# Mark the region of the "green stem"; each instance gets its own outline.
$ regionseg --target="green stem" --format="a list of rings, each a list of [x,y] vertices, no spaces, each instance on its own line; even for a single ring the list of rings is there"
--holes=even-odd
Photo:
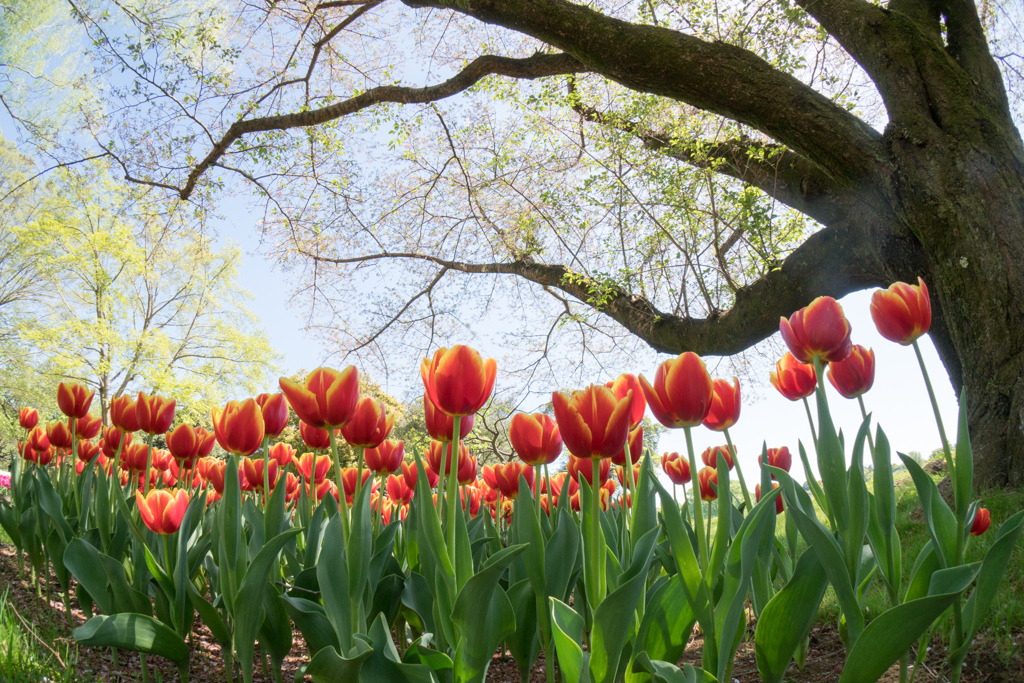
[[[557,517],[554,513],[553,490],[552,492],[551,477],[550,479],[548,464],[544,464],[544,474],[546,482],[548,498],[548,513],[549,517],[552,521],[552,527],[557,523]]]
[[[79,517],[81,517],[80,503],[78,497],[76,476],[73,476],[75,469],[75,465],[77,461],[77,441],[75,425],[77,418],[71,418],[69,421],[72,443],[71,442],[70,467],[69,480],[72,491],[72,498]]]
[[[448,467],[447,496],[447,507],[446,520],[448,525],[447,532],[447,541],[449,556],[453,566],[456,564],[456,523],[455,518],[458,492],[457,487],[458,453],[459,449],[461,424],[462,416],[457,415],[453,417],[453,437],[450,454],[447,460]],[[442,473],[444,469],[445,455],[442,445]],[[465,581],[467,577],[459,577],[460,582]]]
[[[709,567],[709,550],[705,536],[703,514],[701,503],[700,488],[697,473],[698,473],[692,439],[691,428],[687,426],[684,430],[687,445],[688,457],[690,463],[692,482],[694,482],[694,524],[698,542],[701,565],[703,572],[707,572]]]
[[[810,427],[812,436],[812,440],[816,451],[817,451],[817,444],[818,440],[812,415],[807,398],[805,396],[802,400]]]
[[[266,507],[270,493],[269,470],[269,448],[270,436],[264,436],[262,445],[263,457],[263,498],[264,510]]]
[[[336,438],[333,427],[328,427],[329,440],[337,483],[339,506],[339,513],[342,519],[342,528],[344,541],[346,546],[348,541],[349,533],[348,509],[344,494],[344,487],[341,474],[340,462],[338,456]],[[314,472],[315,470],[315,459],[314,461]]]
[[[737,473],[748,512],[753,508],[752,503],[742,470],[740,464],[737,452],[733,445],[728,428],[724,432],[728,446],[732,455],[735,469]]]
[[[363,479],[365,447],[357,447],[357,457],[358,465],[356,482],[353,502],[358,499],[362,489]]]
[[[148,496],[149,488],[151,463],[152,461],[152,448],[153,434],[148,434],[147,443],[147,451],[146,468],[144,471],[144,497]]]
[[[591,513],[592,517],[590,539],[592,549],[589,554],[594,564],[592,573],[594,577],[596,586],[586,586],[591,608],[591,613],[595,615],[597,609],[604,597],[605,592],[602,577],[601,566],[604,561],[604,549],[600,539],[600,465],[602,461],[598,458],[592,459]]]
[[[863,420],[867,420],[867,414],[865,405],[863,400],[862,395],[858,395],[857,398],[861,411]],[[869,426],[867,436],[870,449],[873,455],[875,450],[872,434]]]
[[[956,482],[955,469],[950,446],[944,428],[937,402],[926,366],[917,340],[915,339],[912,344],[923,375],[929,397],[942,443],[944,455],[951,482],[956,486]]]

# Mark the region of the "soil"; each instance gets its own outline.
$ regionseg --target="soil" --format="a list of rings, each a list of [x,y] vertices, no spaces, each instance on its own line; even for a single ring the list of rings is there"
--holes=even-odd
[[[41,649],[53,651],[54,645],[74,645],[70,630],[84,623],[87,618],[72,597],[72,627],[68,626],[67,619],[56,579],[51,576],[52,602],[38,597],[26,574],[19,571],[13,546],[0,545],[0,584],[8,588],[8,604],[14,607],[21,618],[39,628],[60,633],[56,643],[37,639]],[[964,683],[1024,683],[1024,631],[1018,631],[997,640],[979,636],[968,655],[961,679]],[[823,683],[839,680],[845,651],[834,627],[823,626],[812,629],[808,654],[804,670],[791,665],[786,680],[797,683]],[[77,670],[81,677],[116,683],[139,680],[139,659],[136,653],[120,650],[118,664],[114,666],[109,649],[82,647],[77,649]],[[226,681],[220,648],[206,627],[197,620],[192,630],[190,680],[195,681]],[[937,638],[932,643],[921,670],[914,680],[924,683],[948,680],[949,672],[945,661],[942,641]],[[732,683],[754,683],[760,680],[756,667],[751,630],[737,652]],[[519,683],[520,677],[515,661],[507,653],[495,655],[487,676],[487,683]],[[293,649],[284,663],[284,680],[294,680],[295,671],[308,659],[303,638],[296,632]],[[703,638],[696,631],[679,662],[699,665]],[[178,681],[175,665],[152,655],[149,659],[150,670],[158,669],[163,681]],[[545,663],[543,655],[531,668],[530,683],[545,682]],[[254,673],[254,682],[268,683],[274,679],[262,673],[258,658]],[[897,683],[898,667],[894,665],[881,680],[885,683]]]

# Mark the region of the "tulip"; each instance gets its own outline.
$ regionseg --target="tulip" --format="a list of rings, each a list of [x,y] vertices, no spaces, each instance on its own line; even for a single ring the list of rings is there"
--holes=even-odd
[[[551,486],[551,491],[555,497],[559,496],[563,489],[567,480],[569,481],[570,494],[575,493],[578,488],[578,484],[575,478],[570,477],[568,472],[562,472],[550,478]],[[542,493],[548,493],[547,481],[541,480],[540,484]]]
[[[642,456],[643,448],[643,427],[640,426],[630,432],[628,438],[627,444],[631,464],[637,464]],[[621,465],[625,465],[626,453],[625,447],[610,459],[612,464]]]
[[[592,459],[610,458],[621,450],[627,442],[631,401],[631,394],[618,400],[609,388],[597,385],[591,385],[585,389],[573,392],[569,398],[560,392],[553,392],[553,407],[560,434],[567,449],[577,458]]]
[[[661,460],[662,467],[666,474],[673,483],[677,485],[685,485],[691,481],[691,473],[689,464],[686,459],[676,452],[664,453]]]
[[[477,351],[465,345],[456,345],[450,348],[437,349],[432,359],[423,359],[420,369],[426,393],[432,403],[447,415],[456,416],[467,416],[477,413],[490,398],[496,377],[496,361],[492,359],[483,360]]]
[[[553,463],[561,453],[563,444],[557,424],[550,416],[539,413],[532,414],[516,413],[511,418],[508,434],[510,442],[518,457],[528,465],[539,466]]]
[[[767,449],[768,465],[789,472],[792,464],[792,454],[786,446],[778,448],[771,448]],[[762,465],[762,456],[758,455],[758,466]]]
[[[282,470],[286,469],[294,460],[295,455],[295,451],[293,447],[287,443],[279,442],[270,447],[268,453],[268,457],[276,462]]]
[[[223,410],[212,409],[212,419],[217,442],[224,450],[237,455],[248,456],[258,450],[262,443],[265,429],[261,410],[255,400],[250,398],[243,401],[228,401]]]
[[[533,489],[535,476],[533,468],[518,462],[511,462],[504,464],[496,464],[491,469],[484,468],[484,481],[490,486],[498,491],[507,498],[514,499],[518,496],[520,477],[524,477],[529,488]]]
[[[131,443],[134,434],[123,432],[117,427],[112,425],[103,429],[103,438],[101,442],[104,454],[109,458],[115,458],[118,447],[125,448]],[[123,447],[121,444],[123,439]]]
[[[454,417],[443,412],[432,403],[428,395],[424,393],[424,417],[427,433],[434,440],[445,442],[451,442],[454,431]],[[460,423],[460,439],[466,438],[473,428],[474,422],[474,415],[462,416]]]
[[[223,495],[226,469],[226,462],[222,460],[208,460],[204,470],[204,478],[211,484],[218,495]]]
[[[470,517],[476,517],[482,505],[482,495],[480,490],[474,486],[464,486],[460,488],[460,497],[463,510],[467,510],[467,497],[468,499],[468,510]]]
[[[113,399],[110,404],[110,420],[113,425],[123,432],[128,433],[132,433],[139,430],[139,425],[137,411],[137,404],[129,396],[123,395]]]
[[[359,400],[351,419],[341,430],[342,435],[351,446],[359,448],[374,448],[386,439],[394,423],[394,415],[388,416],[383,401],[370,397],[364,397]]]
[[[459,464],[459,468],[457,472],[457,482],[461,485],[466,485],[476,480],[478,472],[477,458],[471,455],[464,460],[460,459]]]
[[[184,490],[172,491],[159,489],[150,491],[144,498],[141,492],[136,491],[136,501],[142,518],[147,527],[157,534],[167,535],[175,533],[179,528],[189,504],[188,494]]]
[[[77,438],[89,440],[97,437],[102,429],[102,419],[91,414],[87,414],[75,420],[75,434]]]
[[[618,400],[625,398],[631,391],[630,418],[630,431],[635,430],[642,422],[647,403],[640,382],[636,375],[629,373],[624,373],[615,380],[607,382],[605,386],[610,389]]]
[[[27,459],[43,467],[47,466],[52,461],[54,454],[54,450],[51,446],[41,450],[34,450],[26,449],[26,459]],[[30,452],[32,456],[32,458],[27,457]]]
[[[257,396],[255,400],[260,407],[265,427],[265,435],[274,438],[279,437],[287,425],[289,417],[289,407],[284,395],[280,393],[271,394],[263,393]]]
[[[357,486],[358,470],[353,467],[341,468],[342,482],[347,504],[352,505]],[[371,472],[367,470],[362,473],[362,479],[361,484],[364,486],[371,476]]]
[[[322,455],[318,456],[313,453],[304,453],[303,455],[295,459],[296,468],[301,476],[307,481],[311,481],[315,484],[322,482],[333,463],[330,457],[326,455]]]
[[[727,446],[714,446],[706,449],[702,454],[701,458],[705,465],[717,469],[717,459],[719,455],[723,456],[727,462],[728,469],[732,470],[734,466],[734,461],[735,453]]]
[[[86,440],[77,442],[77,455],[80,461],[84,463],[90,463],[101,451],[99,445]]]
[[[828,364],[827,377],[834,388],[844,397],[850,399],[858,397],[869,390],[873,385],[875,366],[875,359],[873,351],[860,345],[854,345],[850,354],[845,360]]]
[[[299,492],[299,479],[294,474],[289,472],[286,476],[285,481],[285,486],[286,492],[285,496],[286,503],[293,503],[298,500]]]
[[[183,424],[166,434],[165,439],[167,447],[174,459],[186,463],[186,466],[191,467],[193,463],[200,455],[200,449],[203,444],[200,440],[195,429],[191,425]]]
[[[252,490],[259,491],[263,491],[264,487],[264,460],[260,458],[244,458],[242,461],[242,468],[245,478]],[[279,478],[278,473],[278,465],[276,461],[270,459],[268,471],[269,486],[273,487]]]
[[[50,443],[54,448],[61,449],[69,449],[72,445],[72,433],[67,423],[61,422],[57,422],[47,425],[46,433]]]
[[[712,381],[701,358],[692,352],[686,352],[674,359],[667,360],[658,367],[653,386],[641,375],[639,379],[649,405],[656,418],[667,427],[672,428],[697,426],[703,422],[710,410],[714,394]]]
[[[452,444],[443,442],[431,441],[429,448],[426,454],[426,463],[429,469],[440,476],[446,476],[451,472],[452,450]],[[458,461],[456,466],[457,470],[461,470],[469,456],[469,452],[464,442],[459,442],[457,457]],[[444,461],[442,466],[442,457]]]
[[[26,442],[28,447],[35,451],[44,451],[50,448],[51,444],[46,430],[41,427],[35,427],[29,434]]]
[[[134,444],[126,445],[123,449],[120,464],[121,468],[128,471],[141,472],[145,471],[147,466],[148,450],[147,444],[139,442]]]
[[[157,396],[148,396],[140,391],[136,404],[136,413],[138,429],[152,435],[161,434],[168,430],[173,420],[176,404],[175,400]]]
[[[490,486],[485,479],[481,478],[475,482],[475,487],[480,491],[483,502],[488,505],[492,505],[496,503],[500,495],[500,491]],[[485,473],[490,466],[484,466],[484,471]]]
[[[777,515],[782,513],[784,509],[783,499],[781,495],[775,499],[775,506]],[[761,496],[761,488],[759,484],[755,486],[755,497],[757,502],[760,502]],[[779,483],[773,480],[772,484],[773,490],[779,487]]]
[[[418,474],[418,470],[415,464],[411,465],[403,462],[402,465],[403,476],[409,489],[415,490]],[[425,468],[428,484],[428,489],[434,489],[438,484],[439,480],[439,476],[437,472],[431,469],[429,465]],[[440,456],[438,456],[438,461],[440,460]]]
[[[164,449],[153,449],[152,453],[151,462],[152,467],[162,472],[167,471],[173,461],[173,457],[169,451]]]
[[[22,408],[19,412],[19,422],[21,427],[27,431],[34,429],[37,425],[39,420],[39,415],[37,410],[33,408]]]
[[[616,474],[619,481],[625,488],[630,490],[634,488],[633,483],[638,481],[640,476],[641,468],[641,464],[636,464],[632,466],[632,480],[629,479],[630,473],[627,472],[623,466],[616,467]]]
[[[292,408],[301,420],[318,429],[337,428],[347,424],[355,412],[359,397],[358,372],[354,366],[348,366],[342,371],[326,368],[319,368],[310,373],[302,385],[282,376],[279,381],[280,387]]]
[[[410,502],[414,493],[414,489],[407,484],[404,476],[400,476],[390,475],[387,480],[387,495],[394,505],[402,505]]]
[[[716,469],[709,467],[704,467],[698,473],[699,488],[701,500],[708,502],[718,499],[717,487],[718,481],[718,474]]]
[[[984,534],[989,527],[991,522],[990,511],[986,508],[981,508],[979,507],[976,512],[970,530],[970,534],[976,536],[980,536]]]
[[[929,330],[931,321],[931,308],[928,290],[923,280],[919,277],[917,286],[901,282],[893,283],[888,289],[876,291],[872,296],[870,308],[872,317],[878,331],[885,338],[903,345],[909,345]]]
[[[404,456],[404,442],[388,440],[383,442],[374,448],[367,448],[364,452],[364,458],[367,468],[381,476],[390,474],[396,471],[401,467]]]
[[[66,384],[62,382],[58,384],[57,395],[58,408],[70,419],[81,418],[88,414],[95,392],[78,383]]]
[[[732,385],[725,380],[717,379],[713,380],[713,395],[711,407],[703,423],[704,426],[714,431],[723,431],[733,426],[738,420],[741,408],[740,389],[738,379],[734,376]]]
[[[784,340],[792,353],[800,362],[811,363],[815,357],[820,357],[823,362],[841,361],[848,356],[851,350],[851,327],[837,301],[833,297],[823,296],[817,298],[808,305],[794,313],[788,320],[784,317],[780,318],[780,331]]]
[[[316,428],[300,420],[299,424],[301,437],[306,446],[311,449],[318,450],[324,450],[330,448],[330,436],[327,430]]]
[[[814,393],[817,383],[814,367],[800,362],[788,351],[776,365],[776,371],[770,373],[770,380],[772,384],[783,396],[792,401],[796,401],[809,396]]]
[[[316,486],[315,495],[317,501],[321,501],[328,493],[338,500],[339,498],[337,485],[332,481],[328,479],[324,479],[320,484]]]
[[[585,460],[574,456],[570,456],[567,466],[567,470],[568,476],[578,482],[581,476],[593,487],[593,469],[590,463],[585,462]],[[603,485],[609,478],[611,464],[610,460],[604,459],[600,461],[599,479],[599,483]]]

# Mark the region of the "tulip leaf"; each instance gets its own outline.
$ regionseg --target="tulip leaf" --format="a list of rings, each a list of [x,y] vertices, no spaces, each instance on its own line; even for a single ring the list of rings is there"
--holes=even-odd
[[[45,470],[39,469],[35,478],[37,498],[39,506],[53,521],[56,529],[62,540],[66,543],[73,537],[74,533],[63,512],[63,505],[60,497],[53,487],[49,477]]]
[[[843,547],[848,569],[852,576],[860,578],[859,570],[869,518],[868,494],[864,477],[863,462],[863,452],[870,427],[870,415],[863,422],[855,438],[851,464],[847,477],[847,496],[849,515],[847,526],[839,529],[843,539]]]
[[[882,429],[878,427],[875,440],[875,449],[872,454],[873,458],[873,501],[881,533],[887,538],[893,534],[893,526],[896,512],[891,457],[891,448],[887,437]]]
[[[898,454],[910,473],[916,487],[933,544],[940,557],[940,564],[947,566],[955,562],[958,535],[963,533],[954,514],[942,498],[934,481],[913,458],[900,453]]]
[[[429,584],[424,576],[416,572],[411,572],[405,580],[402,593],[402,604],[416,613],[422,622],[426,632],[436,633],[433,617],[433,609],[434,601]]]
[[[334,630],[323,609],[319,604],[304,598],[294,597],[285,595],[280,598],[286,611],[304,638],[311,656],[326,648],[331,647],[337,651],[338,645]]]
[[[327,618],[333,627],[342,652],[349,649],[353,646],[352,637],[353,632],[351,601],[356,598],[349,593],[350,585],[341,516],[336,515],[328,522],[324,532],[323,543],[317,568],[317,577],[321,592],[321,598]]]
[[[630,534],[631,542],[633,549],[641,538],[650,530],[658,527],[658,522],[655,495],[655,489],[651,482],[652,477],[654,477],[653,465],[649,451],[646,451],[642,462],[640,475],[636,484],[636,496],[631,507]]]
[[[364,663],[373,653],[373,648],[368,644],[362,641],[357,641],[354,650],[346,657],[342,657],[333,645],[320,649],[311,658],[305,669],[305,674],[310,675],[315,683],[333,683],[339,681],[359,681],[360,671]]]
[[[416,520],[418,531],[422,534],[419,544],[421,551],[424,547],[442,571],[446,581],[454,583],[455,575],[455,568],[446,550],[447,546],[438,515],[432,500],[432,494],[421,458],[418,453],[414,453],[417,471],[416,494],[413,499],[413,504],[417,511]]]
[[[799,645],[809,633],[828,584],[827,574],[813,549],[808,548],[798,560],[792,577],[765,607],[758,620],[755,635],[755,651],[758,670],[765,683],[782,683],[790,662]]]
[[[352,624],[353,632],[361,632],[366,628],[355,616],[359,614],[367,588],[369,575],[369,565],[372,558],[373,536],[370,509],[370,496],[372,485],[362,486],[352,508],[351,524],[344,558],[348,562],[349,597],[354,617]],[[339,514],[347,514],[347,510],[342,510]],[[330,562],[331,556],[327,556],[326,561]]]
[[[846,529],[850,521],[850,514],[847,490],[847,471],[844,451],[830,414],[823,386],[819,386],[816,394],[819,427],[817,445],[818,468],[822,478],[822,486],[838,531]]]
[[[960,595],[970,584],[976,573],[966,567],[955,567],[950,569],[936,571],[932,578],[932,588],[940,588],[942,592],[900,604],[884,612],[868,624],[850,648],[840,679],[840,683],[870,683],[878,680],[918,639],[947,608],[960,599]]]
[[[428,666],[441,683],[453,683],[453,662],[446,654],[425,646],[419,642],[415,642],[409,647],[403,659],[403,663],[418,663]]]
[[[203,622],[209,629],[215,640],[223,647],[231,647],[231,633],[218,610],[207,600],[200,595],[192,583],[188,581],[187,586],[188,596],[193,606]]]
[[[649,674],[653,683],[717,683],[717,679],[710,673],[686,663],[682,669],[669,662],[650,658],[646,653],[642,653],[634,659],[633,672],[644,672]]]
[[[83,539],[75,538],[66,547],[63,558],[63,562],[89,594],[101,612],[108,615],[113,614],[117,611],[112,594],[108,587],[107,577],[99,558],[99,551]]]
[[[548,540],[545,549],[545,565],[544,570],[547,595],[567,601],[579,557],[579,550],[581,539],[579,528],[574,522],[570,513],[564,510],[558,510],[559,519],[556,529]]]
[[[967,630],[964,642],[969,645],[991,607],[1015,545],[1024,528],[1024,511],[1020,511],[1009,518],[1000,526],[995,541],[986,554],[982,562],[975,589],[964,605],[963,616],[963,624]]]
[[[583,617],[570,607],[561,601],[553,597],[548,599],[551,609],[553,638],[559,666],[565,680],[582,683],[590,683],[589,668],[589,660],[590,654],[583,651],[581,646],[584,627]]]
[[[815,502],[818,506],[825,514],[828,519],[832,521],[832,516],[827,499],[818,481],[814,476],[806,451],[802,441],[798,441],[798,452],[807,480],[808,485]]]
[[[130,612],[151,615],[152,607],[149,597],[129,584],[123,564],[108,555],[100,553],[98,558],[107,576],[107,581],[113,595],[116,612]]]
[[[183,638],[166,625],[146,615],[130,613],[122,613],[118,615],[93,617],[72,632],[73,637],[81,644],[96,647],[113,647],[130,650],[146,654],[154,654],[173,661],[178,667],[183,679],[187,677],[189,658],[189,649]]]
[[[360,681],[367,683],[374,683],[386,681],[390,683],[435,683],[433,672],[429,665],[413,663],[404,663],[400,660],[389,630],[382,615],[378,615],[370,627],[368,635],[358,634],[355,641],[368,643],[373,649],[370,657],[366,660],[360,673]],[[331,679],[336,681],[349,679]]]
[[[609,594],[599,606],[594,616],[590,647],[591,656],[589,665],[591,678],[595,683],[611,683],[614,679],[625,644],[635,624],[637,604],[644,591],[648,570],[659,531],[652,529],[638,541],[631,565],[621,576],[616,590]]]
[[[649,594],[645,610],[637,634],[633,650],[638,653],[644,653],[656,660],[677,661],[684,651],[696,621],[693,611],[685,597],[681,582],[672,577],[664,577]],[[638,678],[627,668],[626,681],[630,683]]]
[[[521,674],[528,672],[540,653],[541,641],[538,636],[537,605],[536,595],[529,579],[525,579],[508,588],[507,595],[516,618],[516,627],[514,633],[506,639],[506,644],[516,662]]]
[[[730,548],[732,519],[731,518],[732,506],[730,502],[730,482],[728,462],[724,457],[716,458],[718,482],[717,488],[718,492],[717,508],[718,514],[716,532],[707,574],[709,578],[709,589],[714,592],[719,579]],[[710,504],[708,513],[710,516]]]
[[[956,516],[962,521],[966,519],[966,514],[973,492],[973,460],[968,421],[967,396],[966,390],[961,390],[959,400],[957,444],[954,455],[956,472],[949,475],[956,485],[954,491]]]
[[[275,669],[280,669],[285,658],[292,649],[293,641],[293,634],[291,622],[280,597],[277,587],[272,584],[267,584],[264,592],[263,605],[264,616],[258,632],[260,645],[269,655]]]

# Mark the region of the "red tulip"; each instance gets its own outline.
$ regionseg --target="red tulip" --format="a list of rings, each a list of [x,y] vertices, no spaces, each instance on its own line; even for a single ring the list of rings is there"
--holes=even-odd
[[[461,485],[466,485],[476,480],[478,475],[478,466],[476,456],[471,455],[463,461],[460,458],[459,468],[456,474],[457,482]]]
[[[394,423],[394,415],[388,416],[383,401],[370,397],[363,397],[359,401],[350,421],[342,428],[341,432],[346,441],[353,447],[374,448],[386,439]]]
[[[768,465],[789,472],[792,464],[792,454],[786,446],[778,448],[771,448],[767,449]],[[762,456],[758,455],[758,462],[760,467],[762,463]],[[774,475],[771,477],[774,479]]]
[[[635,430],[642,422],[646,408],[646,400],[640,382],[636,375],[629,373],[624,373],[614,380],[607,382],[605,386],[610,389],[618,400],[624,399],[631,390],[630,421],[630,430]]]
[[[431,438],[438,441],[451,442],[454,430],[454,418],[444,413],[432,403],[428,395],[424,393],[424,415],[426,430]],[[474,426],[474,415],[463,416],[460,425],[460,439],[466,438]]]
[[[491,468],[484,468],[484,481],[490,486],[498,491],[507,498],[514,499],[518,496],[520,476],[525,477],[528,487],[533,488],[535,475],[533,468],[518,462],[511,462],[504,464],[496,464]]]
[[[799,362],[791,353],[787,352],[781,360],[777,362],[775,371],[770,373],[770,380],[772,384],[783,396],[792,401],[800,400],[814,393],[817,384],[814,366]]]
[[[226,462],[222,460],[209,460],[205,468],[204,477],[213,487],[215,491],[218,495],[223,495],[226,469]]]
[[[170,452],[164,449],[159,449],[153,448],[151,456],[151,466],[156,469],[162,472],[167,471],[173,461],[173,457]]]
[[[986,508],[979,508],[977,510],[970,529],[970,534],[977,536],[983,535],[989,527],[991,522],[990,511]]]
[[[102,428],[102,419],[91,414],[87,414],[75,420],[75,433],[78,439],[92,439],[99,435]]]
[[[400,505],[411,502],[415,490],[407,484],[404,476],[389,475],[387,482],[387,494],[391,501],[396,505]]]
[[[539,413],[532,414],[516,413],[511,418],[508,434],[512,446],[519,458],[529,465],[536,466],[553,463],[559,456],[563,445],[559,430],[554,420],[547,415]]]
[[[61,422],[47,424],[47,435],[49,442],[54,448],[61,449],[67,449],[71,448],[72,442],[72,433],[67,423]]]
[[[712,501],[718,499],[718,494],[716,489],[718,482],[718,475],[716,469],[709,467],[704,467],[698,473],[699,486],[701,499],[704,501]]]
[[[374,448],[367,448],[364,452],[364,460],[367,468],[379,475],[385,475],[393,473],[400,469],[404,456],[404,441],[387,440]]]
[[[323,450],[330,447],[330,436],[328,431],[314,427],[300,420],[299,424],[301,437],[306,446],[311,449],[318,450]],[[338,436],[337,430],[335,436]]]
[[[157,534],[167,535],[175,533],[179,528],[189,504],[189,497],[185,490],[171,491],[164,489],[151,490],[144,498],[140,491],[136,491],[136,501],[142,518],[147,527]]]
[[[82,440],[77,443],[77,455],[80,461],[84,463],[90,463],[101,451],[99,445],[87,440]]]
[[[238,455],[247,456],[258,450],[262,443],[265,429],[262,412],[255,400],[250,398],[243,401],[228,401],[223,410],[212,409],[212,420],[217,441],[224,450]]]
[[[313,453],[305,453],[294,460],[296,468],[301,476],[308,481],[318,484],[324,480],[333,463],[330,457],[326,455],[317,456]]]
[[[637,464],[642,456],[643,448],[643,427],[640,426],[630,432],[628,438],[627,445],[631,464]],[[610,459],[612,463],[618,465],[624,465],[626,457],[626,447],[625,447]]]
[[[135,404],[138,429],[150,434],[163,434],[168,430],[173,420],[176,404],[175,400],[157,396],[148,396],[141,391]]]
[[[37,410],[33,408],[22,408],[19,412],[19,422],[21,427],[26,430],[32,430],[37,426],[39,419],[39,415]]]
[[[475,482],[475,486],[481,493],[482,499],[484,504],[491,505],[495,504],[498,499],[500,493],[497,488],[494,488],[488,484],[485,478],[481,478]],[[483,470],[485,475],[492,466],[484,466]],[[486,475],[490,477],[494,475]]]
[[[553,407],[560,434],[566,447],[575,457],[588,459],[609,458],[621,451],[627,442],[631,401],[631,394],[618,400],[609,388],[597,385],[591,385],[585,389],[572,392],[570,398],[559,392],[553,392]]]
[[[887,290],[877,290],[872,296],[870,309],[873,320],[880,334],[885,338],[903,345],[909,345],[929,330],[931,321],[931,310],[929,293],[924,281],[919,277],[917,286],[901,282],[893,283]]]
[[[686,352],[674,359],[667,360],[658,367],[653,386],[641,375],[639,379],[649,405],[656,418],[665,426],[672,428],[697,426],[703,422],[710,410],[713,398],[713,383],[701,358],[692,352]]]
[[[723,431],[731,427],[737,422],[740,415],[741,404],[740,395],[740,386],[738,380],[735,376],[731,385],[725,380],[719,379],[713,380],[713,396],[711,408],[703,423],[705,427],[715,431]]]
[[[792,353],[800,362],[811,363],[815,356],[820,356],[823,362],[841,361],[849,355],[851,348],[851,327],[837,301],[833,297],[823,296],[817,298],[808,305],[794,313],[788,320],[784,317],[780,318],[780,331],[784,340]]]
[[[467,510],[467,497],[468,499],[468,511],[471,517],[476,517],[481,507],[483,498],[480,490],[474,486],[460,486],[460,498],[463,510]]]
[[[850,355],[842,361],[830,363],[827,375],[830,382],[839,393],[846,398],[855,398],[868,391],[872,386],[874,378],[875,362],[873,350],[864,347],[860,345],[854,345]]]
[[[627,478],[627,472],[623,466],[616,467],[616,474],[619,481],[626,489],[632,488],[632,485]],[[640,463],[632,466],[632,472],[633,482],[638,482],[640,477],[641,467]]]
[[[418,474],[418,470],[415,464],[411,464],[402,462],[402,466],[403,476],[409,488],[415,490]],[[438,485],[439,477],[438,473],[431,469],[429,464],[424,468],[427,476],[428,488],[433,489]],[[440,455],[438,455],[438,464],[440,460]]]
[[[128,471],[141,472],[145,471],[147,464],[148,447],[146,443],[126,444],[123,450],[120,463],[121,468]]]
[[[126,448],[132,442],[133,434],[123,432],[115,426],[110,426],[103,429],[103,438],[101,442],[104,454],[109,458],[115,458],[117,450],[123,438],[124,444],[122,448]]]
[[[452,454],[452,444],[443,442],[431,441],[429,448],[426,454],[426,465],[430,470],[439,475],[443,475],[447,477],[451,468]],[[457,459],[457,473],[462,470],[470,455],[465,443],[460,441],[458,448]],[[444,461],[442,470],[442,458]]]
[[[329,479],[324,479],[321,483],[316,486],[315,492],[316,500],[321,501],[329,492],[337,501],[339,498],[337,485]]]
[[[299,479],[294,474],[289,472],[286,476],[285,480],[286,496],[286,503],[292,503],[298,499],[299,493]]]
[[[258,491],[262,491],[264,487],[264,462],[262,458],[243,458],[242,463],[244,476],[252,490]],[[271,488],[275,485],[279,477],[279,471],[277,462],[269,459],[267,472],[269,481]]]
[[[717,469],[717,459],[720,455],[724,457],[726,461],[728,469],[732,470],[734,466],[734,459],[735,453],[731,451],[727,445],[723,446],[716,446],[707,448],[702,454],[701,458],[705,465]]]
[[[341,477],[346,500],[349,505],[353,504],[353,497],[355,493],[358,476],[358,472],[357,468],[351,467],[341,468]],[[362,484],[365,488],[366,483],[370,478],[372,474],[369,470],[364,470],[362,474]],[[373,486],[376,487],[376,481]]]
[[[490,398],[496,377],[496,361],[492,359],[483,360],[477,351],[465,345],[456,345],[450,348],[437,349],[432,359],[423,359],[420,369],[426,393],[432,403],[444,413],[454,416],[465,416],[477,413]]]
[[[581,476],[593,487],[593,475],[591,462],[574,456],[570,456],[567,466],[567,472],[569,477],[578,482]],[[603,485],[607,481],[610,474],[611,463],[610,460],[602,459],[599,471],[599,484]]]
[[[187,463],[190,468],[194,460],[200,456],[199,452],[202,445],[195,428],[184,423],[165,435],[167,448],[175,459]]]
[[[777,515],[782,513],[784,509],[783,499],[781,495],[775,499],[775,506]],[[760,502],[761,496],[761,488],[759,484],[755,486],[755,496],[756,502]],[[773,481],[772,484],[773,490],[779,487],[778,482]]]
[[[136,402],[126,395],[122,395],[113,399],[110,404],[110,420],[113,425],[123,432],[128,433],[132,433],[139,430],[139,426]]]
[[[349,366],[340,372],[329,368],[318,368],[308,375],[303,385],[286,378],[280,378],[279,383],[282,390],[292,408],[301,420],[318,429],[337,428],[347,424],[355,412],[359,397],[358,372],[354,366]]]
[[[261,410],[265,427],[265,435],[274,438],[279,437],[287,425],[289,416],[289,407],[284,395],[280,393],[271,394],[263,393],[258,395],[255,399]]]
[[[663,454],[661,462],[663,470],[672,482],[677,485],[684,485],[688,483],[692,480],[690,468],[688,461],[677,452]]]
[[[283,471],[293,462],[295,454],[294,448],[290,445],[286,443],[281,442],[270,446],[268,454],[269,458],[275,461]]]
[[[33,451],[44,451],[50,448],[51,444],[46,430],[41,427],[35,427],[29,434],[27,440],[27,444]]]
[[[62,382],[58,384],[57,395],[58,408],[69,418],[81,418],[88,414],[95,392],[78,383],[72,383],[66,384]]]

